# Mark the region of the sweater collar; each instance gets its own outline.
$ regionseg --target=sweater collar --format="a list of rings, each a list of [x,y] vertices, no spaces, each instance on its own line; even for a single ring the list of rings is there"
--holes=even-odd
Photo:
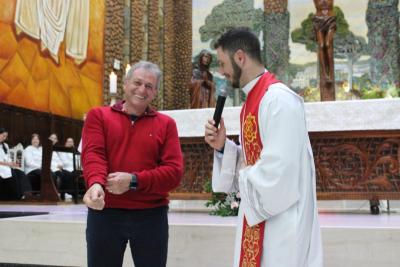
[[[121,100],[114,104],[111,108],[113,110],[127,115],[130,116],[130,115],[124,112],[123,109],[123,105],[125,102],[125,100]],[[138,116],[139,117],[152,116],[156,116],[157,112],[155,109],[149,106],[150,107],[147,107],[145,111],[142,115]]]

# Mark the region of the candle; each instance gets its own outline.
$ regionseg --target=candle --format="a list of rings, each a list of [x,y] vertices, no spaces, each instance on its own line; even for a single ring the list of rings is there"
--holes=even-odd
[[[109,91],[110,89],[110,94],[114,94],[117,93],[117,75],[112,71],[109,77],[110,82],[110,86]]]
[[[125,73],[127,76],[129,69],[130,71],[131,66],[132,65],[128,64],[127,65],[125,69]]]

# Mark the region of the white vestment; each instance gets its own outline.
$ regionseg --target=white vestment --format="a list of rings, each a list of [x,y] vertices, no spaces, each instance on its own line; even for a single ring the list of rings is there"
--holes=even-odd
[[[4,150],[1,143],[0,144],[0,161],[6,163],[10,163],[11,161],[11,159],[9,153],[9,148],[7,144],[5,143],[4,143],[7,153]],[[1,165],[0,166],[0,178],[7,179],[7,178],[11,178],[12,176],[11,168],[9,166]]]
[[[316,184],[314,160],[306,126],[303,99],[281,83],[277,83],[270,86],[260,103],[258,117],[260,135],[263,146],[260,157],[253,166],[245,166],[241,147],[227,139],[223,154],[215,151],[212,184],[214,192],[227,192],[240,191],[241,199],[236,237],[234,267],[239,266],[243,218],[244,213],[250,226],[266,221],[261,262],[262,267],[319,267],[323,266],[322,248],[316,203]],[[244,87],[243,90],[247,95],[260,78],[256,78]]]

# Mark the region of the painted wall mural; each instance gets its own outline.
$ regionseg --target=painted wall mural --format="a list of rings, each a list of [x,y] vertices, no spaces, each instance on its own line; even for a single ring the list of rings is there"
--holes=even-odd
[[[9,104],[34,110],[48,112],[59,115],[79,119],[92,107],[103,104],[103,70],[104,54],[103,50],[105,2],[92,0],[75,1],[63,0],[56,1],[0,0],[0,74],[0,101]]]
[[[294,90],[305,97],[305,101],[319,101],[320,97],[318,87],[318,73],[315,37],[312,26],[312,18],[316,11],[313,0],[193,0],[193,58],[192,62],[196,62],[198,54],[202,49],[208,49],[216,56],[211,47],[218,35],[228,27],[235,26],[248,26],[259,36],[263,50],[264,62],[268,69],[274,72]],[[400,97],[400,49],[399,0],[357,0],[357,6],[354,1],[342,0],[335,0],[333,4],[338,26],[334,41],[335,81],[336,100]],[[214,60],[211,69],[217,84],[217,93],[225,84],[224,78],[217,73],[217,67]],[[228,105],[239,105],[241,101],[240,93],[230,93],[230,99],[226,100]]]

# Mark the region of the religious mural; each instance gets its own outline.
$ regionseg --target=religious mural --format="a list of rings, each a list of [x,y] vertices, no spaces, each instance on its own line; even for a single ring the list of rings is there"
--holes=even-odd
[[[314,2],[319,1],[305,0],[244,0],[240,1],[226,0],[193,0],[193,63],[197,62],[198,53],[203,49],[209,49],[216,56],[211,46],[218,36],[228,28],[234,26],[248,26],[259,36],[262,46],[264,63],[269,70],[277,74],[279,78],[289,84],[292,89],[304,96],[306,101],[319,101],[320,97],[318,86],[319,77],[316,39],[313,27],[313,18],[316,13]],[[400,97],[400,77],[399,0],[358,0],[355,6],[354,1],[340,0],[335,0],[333,12],[336,17],[336,32],[334,36],[335,88],[336,100],[394,97]],[[223,77],[217,73],[216,61],[214,59],[211,68],[216,84],[216,92],[226,85]],[[227,102],[228,105],[239,105],[242,99],[238,92],[232,91]]]
[[[0,0],[0,69],[0,101],[9,104],[34,110],[47,112],[71,118],[81,119],[83,114],[90,108],[102,104],[103,100],[103,93],[102,89],[104,56],[103,51],[105,1],[84,0],[80,1],[60,1]]]

